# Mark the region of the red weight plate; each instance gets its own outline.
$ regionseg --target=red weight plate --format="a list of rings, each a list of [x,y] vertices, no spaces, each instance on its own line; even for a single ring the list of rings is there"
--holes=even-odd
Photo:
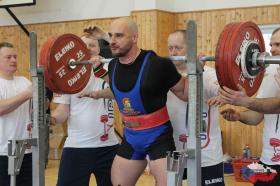
[[[226,56],[225,57],[226,61],[225,66],[225,71],[226,71],[228,75],[227,79],[228,87],[235,90],[239,90],[238,89],[234,81],[232,81],[232,76],[235,76],[231,73],[231,69],[232,70],[230,65],[232,65],[231,57],[232,51],[232,49],[230,43],[232,42],[233,36],[237,31],[239,27],[242,23],[243,22],[236,22],[236,23],[232,28],[231,35],[228,39],[227,42],[227,47],[225,48],[226,52]]]
[[[46,74],[48,74],[51,80],[51,83],[57,88],[56,92],[60,93],[64,93],[71,94],[80,92],[87,84],[89,80],[91,73],[92,67],[90,64],[84,65],[77,65],[73,70],[69,66],[69,61],[72,60],[77,61],[88,60],[90,57],[89,51],[84,43],[78,36],[71,34],[65,34],[54,38],[52,42],[50,42],[48,50],[46,50],[45,59],[47,61],[47,65]]]
[[[43,45],[40,52],[39,63],[40,65],[44,66],[45,76],[45,80],[47,87],[51,89],[54,92],[59,92],[59,91],[56,86],[52,83],[51,79],[50,74],[49,74],[47,69],[49,68],[48,65],[49,57],[48,52],[51,45],[52,47],[53,43],[58,36],[54,36],[49,38],[48,39]]]
[[[225,65],[226,61],[225,56],[226,52],[225,48],[226,46],[226,42],[228,38],[228,37],[231,33],[232,29],[230,28],[236,23],[228,23],[224,28],[219,37],[218,42],[216,46],[215,61],[215,66],[217,78],[220,86],[227,86],[228,83],[227,78],[228,80],[227,74],[225,70],[226,66]]]
[[[236,26],[237,28],[239,24],[240,26],[240,22],[234,22],[236,23],[232,23],[232,25],[230,29],[230,34],[228,34],[228,36],[225,42],[226,44],[225,43],[224,54],[224,69],[226,82],[226,86],[228,87],[236,90],[236,89],[232,87],[236,87],[236,85],[230,81],[232,74],[230,72],[231,69],[230,68],[228,64],[229,64],[228,61],[229,61],[228,57],[231,53],[231,49],[230,51],[229,46],[230,48],[229,44],[231,40],[233,34],[234,34]]]
[[[246,43],[246,42],[250,40],[254,40],[258,43],[260,48],[260,52],[265,52],[265,47],[264,40],[261,32],[256,24],[252,22],[243,22],[235,25],[233,28],[233,33],[231,34],[229,42],[227,42],[227,48],[228,54],[227,52],[228,59],[226,64],[227,66],[227,71],[229,74],[229,88],[236,90],[238,90],[237,84],[240,84],[246,91],[249,97],[250,96],[254,95],[257,91],[262,81],[264,75],[264,71],[261,71],[256,77],[252,79],[246,78],[243,76],[240,64],[240,54],[242,49]]]

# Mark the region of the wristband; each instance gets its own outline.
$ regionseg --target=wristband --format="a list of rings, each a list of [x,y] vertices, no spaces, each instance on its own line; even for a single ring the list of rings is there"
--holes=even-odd
[[[108,73],[108,71],[103,68],[103,64],[99,65],[96,69],[95,67],[94,72],[95,77],[102,78],[103,79]]]
[[[102,67],[103,69],[103,65],[105,64],[101,63],[95,68],[94,69],[93,71],[95,72],[101,69]]]

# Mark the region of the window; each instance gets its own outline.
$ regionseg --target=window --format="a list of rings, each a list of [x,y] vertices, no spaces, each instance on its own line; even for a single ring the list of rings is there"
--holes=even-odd
[[[270,38],[273,31],[274,30],[279,27],[280,27],[280,24],[276,24],[274,25],[259,25],[259,27],[263,35],[264,42],[265,44],[265,48],[266,52],[270,53],[270,48],[271,48],[269,44],[270,42]],[[276,69],[278,66],[279,65],[272,64],[267,66],[266,71],[269,72],[274,73]]]
[[[277,28],[280,27],[280,24],[275,24],[271,25],[259,25],[259,27],[263,35],[263,36],[265,43],[266,52],[270,52],[270,47],[271,49],[270,45],[269,45],[272,32]]]

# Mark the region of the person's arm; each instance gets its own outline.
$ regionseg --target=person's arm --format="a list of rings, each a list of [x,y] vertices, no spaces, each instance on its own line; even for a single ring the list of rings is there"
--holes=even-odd
[[[272,97],[270,98],[253,98],[249,99],[247,108],[248,108],[255,111],[266,114],[279,114],[280,112],[280,98],[276,97]]]
[[[109,78],[108,71],[104,68],[102,63],[101,61],[102,57],[100,56],[93,56],[95,57],[91,57],[89,61],[91,61],[93,65],[94,71],[94,73],[95,77],[100,78],[107,82],[109,85]]]
[[[184,101],[187,101],[188,99],[188,78],[186,77],[180,77],[182,78],[178,81],[179,82],[174,85],[176,86],[174,86],[170,89],[174,94],[175,95],[180,99]]]
[[[57,104],[57,107],[53,110],[51,112],[51,123],[55,124],[56,123],[64,123],[68,118],[70,111],[70,105],[68,104]]]
[[[108,99],[114,99],[114,96],[110,88],[106,88],[104,89],[93,91],[81,93],[79,96],[79,98],[85,97],[89,97],[95,99],[105,98]]]
[[[31,98],[32,98],[32,87],[31,85],[28,89],[17,95],[13,97],[6,99],[4,99],[0,100],[0,116],[4,115],[13,111],[19,107],[23,103]]]
[[[226,105],[221,101],[220,100],[220,96],[213,96],[215,97],[211,97],[211,98],[207,100],[207,104],[211,106],[221,106]]]
[[[253,98],[247,96],[245,89],[240,85],[238,83],[237,87],[238,85],[239,90],[234,90],[229,88],[225,86],[224,86],[221,88],[219,90],[220,101],[226,104],[231,104],[231,105],[247,107],[249,106],[249,103]]]
[[[94,37],[98,39],[102,39],[101,38],[107,41],[108,43],[109,41],[109,35],[99,27],[97,26],[90,26],[86,28],[85,27],[84,32],[90,34]]]
[[[264,115],[260,113],[253,111],[250,110],[248,111],[239,112],[233,109],[229,108],[230,109],[226,109],[222,111],[221,112],[221,116],[222,114],[223,118],[229,121],[239,121],[245,124],[250,125],[258,125],[263,119]]]
[[[237,91],[224,87],[221,89],[219,91],[221,97],[220,98],[223,103],[230,104],[238,106],[242,106],[254,111],[259,112],[265,114],[269,114],[280,113],[280,98],[275,97],[271,98],[256,98],[248,97],[244,89],[239,85],[238,84],[239,90],[240,91]]]

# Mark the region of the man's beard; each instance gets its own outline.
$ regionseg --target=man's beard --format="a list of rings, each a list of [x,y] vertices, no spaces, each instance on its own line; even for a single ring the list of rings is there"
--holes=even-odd
[[[115,57],[124,57],[126,55],[123,53],[112,53],[112,56]]]
[[[133,46],[128,46],[130,47],[124,48],[118,52],[116,53],[114,53],[112,52],[113,57],[122,57],[127,56],[125,55],[129,52],[132,47]]]

